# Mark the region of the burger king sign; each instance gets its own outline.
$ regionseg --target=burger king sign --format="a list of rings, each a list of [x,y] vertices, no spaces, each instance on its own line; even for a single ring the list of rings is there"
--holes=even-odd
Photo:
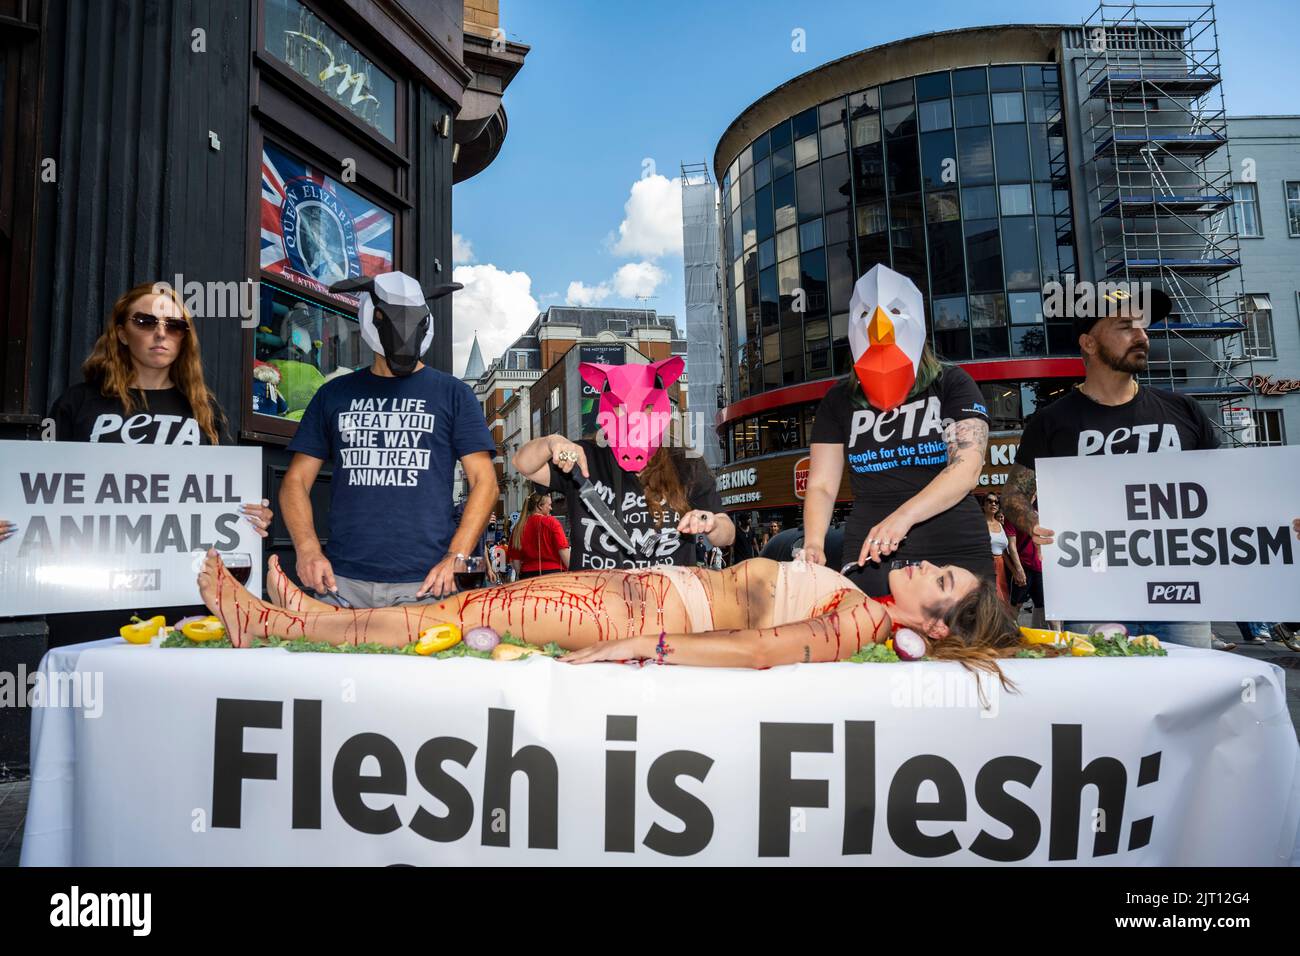
[[[808,483],[810,467],[810,457],[805,456],[797,460],[794,469],[794,486],[795,496],[800,500],[804,499]]]

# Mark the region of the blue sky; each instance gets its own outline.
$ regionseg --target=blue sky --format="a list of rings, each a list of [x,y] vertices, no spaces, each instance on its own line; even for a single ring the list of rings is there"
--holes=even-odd
[[[684,327],[684,297],[679,233],[674,248],[666,248],[680,213],[668,182],[643,181],[646,170],[674,180],[682,162],[709,162],[723,129],[748,105],[779,84],[818,65],[870,46],[917,34],[983,24],[1081,21],[1096,8],[1093,2],[931,0],[927,3],[880,2],[876,0],[637,2],[616,0],[501,0],[501,24],[509,39],[533,47],[504,99],[510,127],[503,149],[489,169],[453,190],[453,231],[466,242],[455,277],[468,287],[456,296],[456,372],[461,371],[475,327],[489,362],[540,310],[567,301],[640,308],[634,294],[654,290],[645,305],[676,316]],[[1220,0],[1217,11],[1228,111],[1232,114],[1300,113],[1294,74],[1300,5],[1292,0]],[[794,29],[804,30],[806,52],[792,51]]]

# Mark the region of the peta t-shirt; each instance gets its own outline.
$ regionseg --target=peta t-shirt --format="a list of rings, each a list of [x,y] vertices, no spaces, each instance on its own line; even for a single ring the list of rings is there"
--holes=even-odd
[[[211,443],[195,418],[190,404],[182,392],[175,387],[145,390],[133,389],[135,408],[129,413],[116,397],[104,396],[97,385],[83,382],[72,386],[52,405],[49,417],[54,421],[54,440],[157,445],[207,445]],[[221,444],[234,444],[224,425],[224,419],[214,402],[213,410]]]
[[[452,495],[453,470],[458,459],[477,452],[495,454],[496,448],[477,400],[468,384],[427,366],[407,377],[382,377],[366,369],[327,382],[314,394],[288,450],[332,463],[330,530],[325,552],[337,574],[366,581],[389,583],[420,581],[446,555],[455,530]]]
[[[1137,394],[1129,402],[1115,406],[1098,404],[1077,388],[1034,414],[1026,424],[1017,453],[1016,462],[1032,470],[1039,458],[1107,455],[1219,448],[1219,442],[1214,426],[1194,399],[1164,390],[1140,385]]]
[[[667,564],[693,566],[697,563],[694,535],[680,535],[676,528],[683,515],[670,507],[663,513],[658,544],[652,556],[632,555],[623,550],[589,511],[579,496],[577,482],[552,463],[549,484],[550,490],[566,495],[571,553],[569,569],[575,571],[643,568]],[[636,474],[619,469],[612,452],[585,438],[577,443],[586,453],[590,480],[638,547],[655,529],[654,516],[646,505],[645,492]],[[720,512],[723,505],[713,477],[702,457],[677,457],[678,471],[690,509]],[[582,476],[575,466],[573,474]]]
[[[926,487],[949,463],[944,424],[965,419],[989,420],[979,387],[965,370],[951,365],[927,388],[888,412],[852,401],[857,379],[848,377],[830,388],[817,410],[810,442],[843,445],[854,501],[845,529],[842,555],[845,563],[856,560],[869,529]],[[914,526],[892,559],[925,560],[938,564],[955,563],[984,576],[993,572],[986,524],[973,495],[968,495],[950,509]],[[874,587],[863,587],[870,593],[885,593]]]

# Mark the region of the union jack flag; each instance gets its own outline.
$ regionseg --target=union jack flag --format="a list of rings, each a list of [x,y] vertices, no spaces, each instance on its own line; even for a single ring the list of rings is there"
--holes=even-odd
[[[328,286],[339,279],[359,275],[376,275],[393,270],[393,215],[312,167],[266,143],[262,159],[260,232],[260,268],[293,283],[327,295]],[[354,305],[355,296],[335,294],[331,296]]]

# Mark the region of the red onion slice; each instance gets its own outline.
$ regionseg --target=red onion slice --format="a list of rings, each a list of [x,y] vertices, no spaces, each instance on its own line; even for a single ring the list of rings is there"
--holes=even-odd
[[[490,652],[501,642],[498,634],[492,627],[482,626],[470,629],[463,636],[463,642],[470,649],[481,652]]]
[[[927,654],[927,646],[923,637],[915,631],[908,628],[899,628],[893,635],[893,648],[900,660],[909,661],[919,660]]]

